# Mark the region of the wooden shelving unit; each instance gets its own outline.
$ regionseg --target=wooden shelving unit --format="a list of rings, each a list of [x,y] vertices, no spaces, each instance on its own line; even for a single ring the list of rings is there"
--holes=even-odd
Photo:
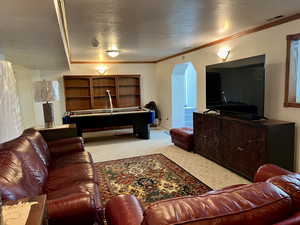
[[[110,90],[111,96],[112,96],[113,106],[117,108],[126,107],[140,106],[141,102],[140,85],[140,75],[95,75],[68,75],[64,77],[64,81],[66,104],[66,111],[78,110],[97,109],[102,109],[109,108],[109,101],[106,90]]]

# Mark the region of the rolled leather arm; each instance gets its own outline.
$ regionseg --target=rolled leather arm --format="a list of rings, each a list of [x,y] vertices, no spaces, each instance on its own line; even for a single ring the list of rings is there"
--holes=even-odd
[[[83,138],[79,137],[75,137],[73,138],[67,138],[54,141],[48,142],[49,152],[50,150],[51,155],[56,156],[64,155],[67,154],[80,152],[84,151],[84,143]]]
[[[143,225],[192,224],[216,224],[220,225],[237,224],[272,224],[283,219],[287,218],[290,214],[292,207],[292,200],[289,195],[274,185],[262,182],[238,187],[210,194],[208,193],[200,196],[180,197],[171,199],[163,200],[153,203],[145,209],[144,214]]]
[[[256,173],[254,177],[254,182],[264,182],[270,178],[275,176],[286,175],[293,173],[289,171],[275,165],[271,164],[266,164],[261,166],[260,166]]]
[[[143,220],[143,209],[139,201],[134,196],[130,195],[120,195],[111,199],[107,204],[105,210],[105,217],[107,221],[108,225],[141,225]]]
[[[64,221],[73,221],[77,224],[78,220],[84,220],[85,217],[87,221],[88,220],[95,219],[95,215],[97,214],[97,210],[95,205],[95,201],[92,198],[89,193],[74,193],[76,194],[71,194],[61,198],[57,198],[52,200],[47,200],[48,212],[48,216],[50,220],[57,221],[63,220]]]
[[[274,224],[272,225],[299,225],[300,223],[300,213],[295,213],[295,214],[288,218],[284,220]]]

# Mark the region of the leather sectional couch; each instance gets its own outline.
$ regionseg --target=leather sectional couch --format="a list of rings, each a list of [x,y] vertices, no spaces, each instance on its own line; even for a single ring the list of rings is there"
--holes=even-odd
[[[23,131],[23,135],[9,142],[0,144],[0,190],[3,200],[14,200],[26,197],[30,197],[43,194],[47,194],[47,200],[49,224],[54,224],[91,225],[97,222],[102,225],[102,212],[96,174],[91,156],[88,152],[85,152],[82,138],[73,138],[63,139],[47,143],[45,141],[39,132],[33,129]]]
[[[274,165],[269,164],[260,167],[255,176],[254,183],[246,185],[236,185],[219,190],[209,192],[203,195],[198,196],[182,197],[164,200],[152,204],[144,210],[137,199],[131,195],[121,195],[113,198],[107,203],[105,212],[108,225],[178,225],[182,224],[187,225],[284,225],[300,225],[300,175],[280,168]]]

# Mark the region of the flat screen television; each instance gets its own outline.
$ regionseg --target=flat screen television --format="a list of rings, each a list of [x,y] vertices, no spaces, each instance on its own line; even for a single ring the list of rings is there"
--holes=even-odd
[[[251,119],[257,119],[265,117],[264,116],[265,76],[265,55],[262,55],[253,57],[212,65],[206,66],[206,105],[207,109],[220,111],[223,114],[227,114],[239,116]]]

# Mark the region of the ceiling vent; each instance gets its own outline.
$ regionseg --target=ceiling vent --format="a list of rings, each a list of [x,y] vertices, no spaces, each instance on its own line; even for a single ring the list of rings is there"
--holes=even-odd
[[[276,16],[268,19],[265,21],[269,22],[280,19],[284,17],[283,15],[278,15],[280,16]]]
[[[96,38],[93,38],[91,41],[92,46],[96,48],[99,47],[100,43],[99,42]]]

